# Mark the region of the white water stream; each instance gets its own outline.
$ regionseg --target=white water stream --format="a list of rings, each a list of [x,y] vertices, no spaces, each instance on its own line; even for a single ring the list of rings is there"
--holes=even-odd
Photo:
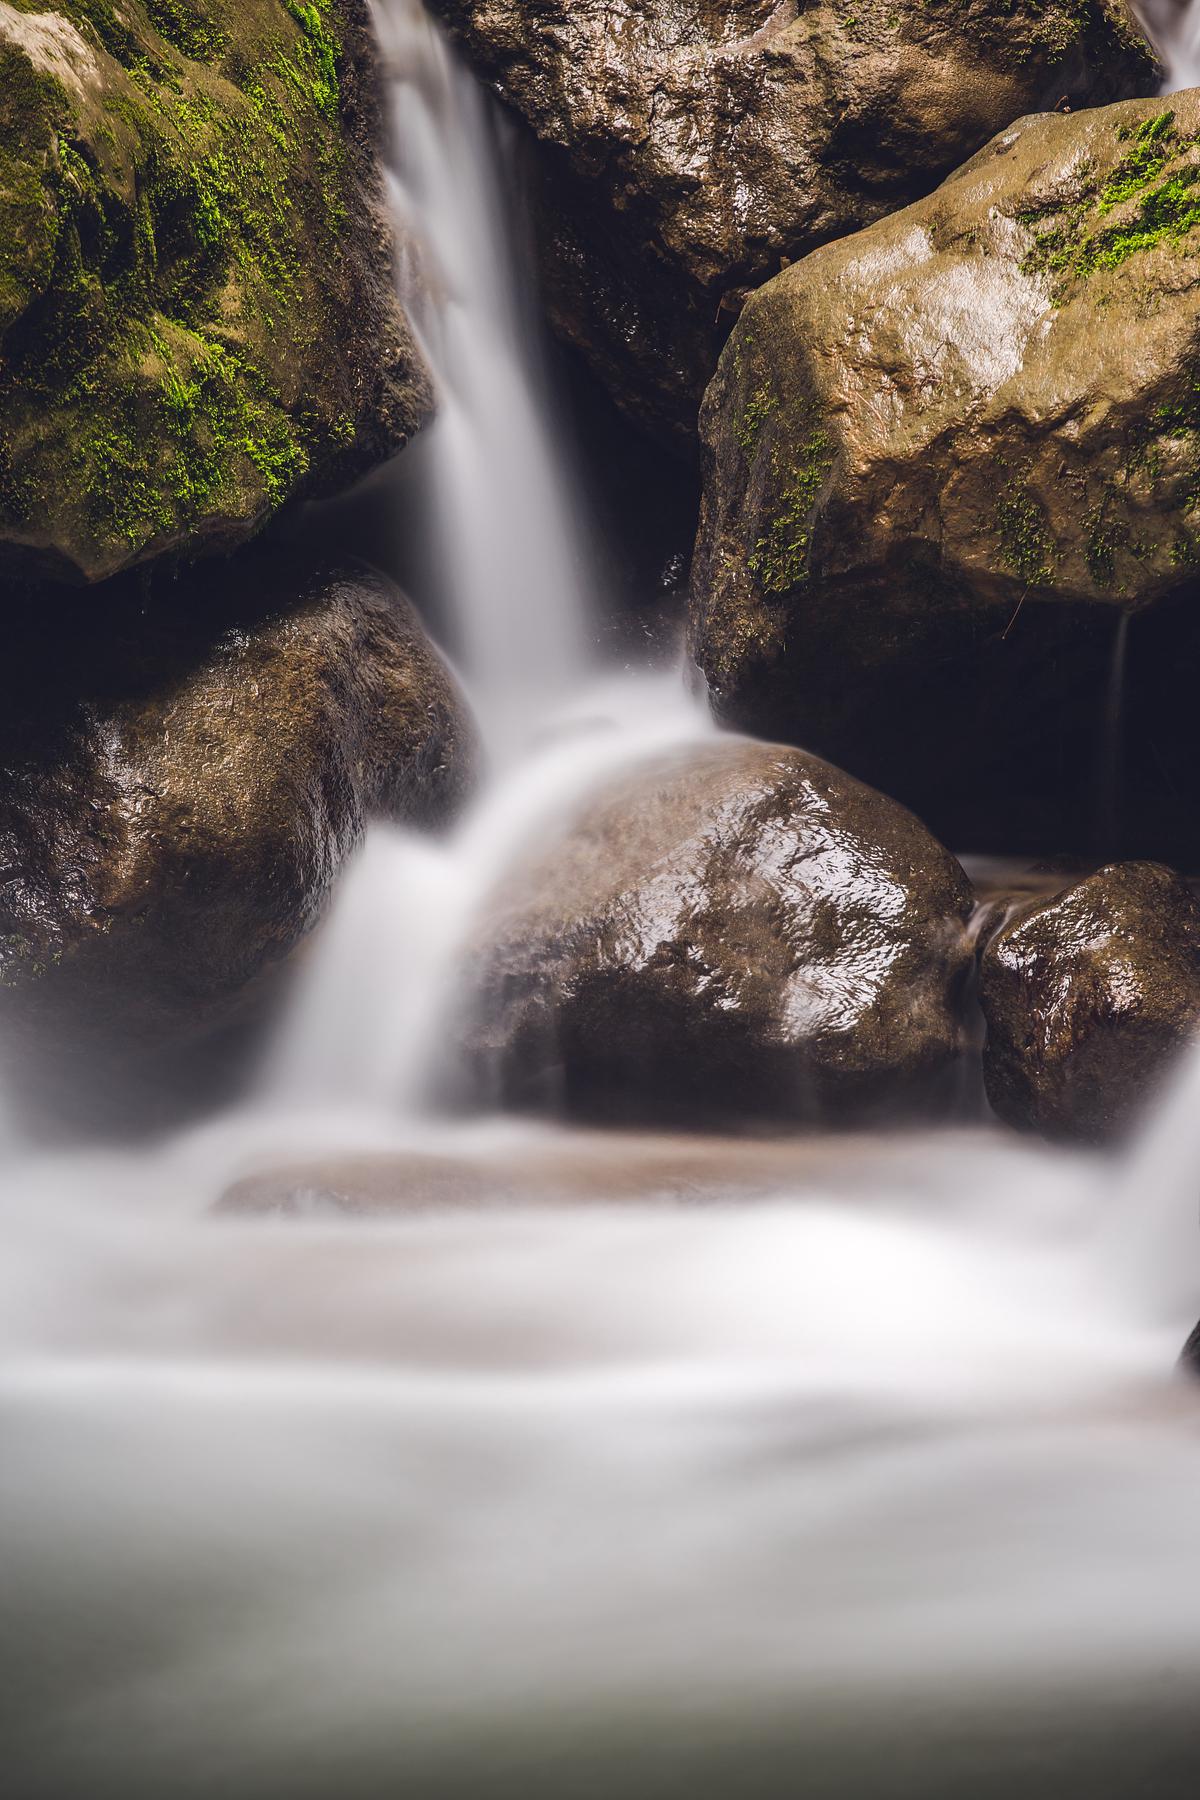
[[[242,1110],[155,1149],[13,1156],[0,1189],[0,1768],[16,1800],[415,1796],[795,1795],[1184,1794],[1193,1784],[1188,1732],[1200,1662],[1200,1414],[1172,1362],[1200,1307],[1200,1051],[1126,1161],[1051,1150],[987,1128],[762,1144],[603,1136],[487,1119],[452,1127],[427,1115],[421,1094],[460,937],[478,900],[531,834],[624,762],[709,729],[677,677],[606,674],[589,654],[587,553],[552,430],[522,258],[512,250],[501,135],[415,2],[384,0],[380,16],[394,110],[396,207],[415,239],[420,325],[443,405],[421,454],[439,600],[495,763],[480,804],[447,844],[376,831],[350,876],[259,1090]],[[229,1183],[314,1157],[335,1173],[299,1187],[300,1218],[212,1216]],[[367,1155],[410,1212],[346,1220],[322,1200],[339,1168]]]
[[[1135,10],[1140,14],[1149,35],[1157,47],[1164,71],[1163,91],[1168,94],[1200,83],[1200,4],[1195,0],[1135,0]]]
[[[421,1117],[426,1069],[436,1057],[458,946],[480,901],[530,838],[615,773],[659,748],[700,738],[712,731],[705,707],[677,674],[606,673],[591,648],[599,600],[591,584],[592,545],[547,386],[544,357],[510,143],[494,107],[456,61],[419,0],[387,0],[376,11],[390,94],[392,194],[402,252],[401,286],[435,379],[439,415],[406,456],[411,518],[428,529],[426,602],[445,620],[483,735],[489,775],[478,803],[448,843],[378,828],[349,878],[310,981],[266,1080],[271,1106],[377,1106]]]
[[[454,60],[418,0],[387,0],[374,10],[388,81],[392,137],[390,185],[400,248],[402,293],[436,381],[438,417],[414,450],[416,509],[426,535],[426,583],[449,624],[452,650],[469,682],[473,701],[492,755],[508,756],[526,746],[551,713],[576,693],[589,673],[590,549],[572,489],[569,459],[555,432],[542,362],[524,224],[512,187],[513,158],[500,115]]]

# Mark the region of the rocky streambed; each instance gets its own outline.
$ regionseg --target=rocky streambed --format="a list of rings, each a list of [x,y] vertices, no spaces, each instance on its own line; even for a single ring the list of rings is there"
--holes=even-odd
[[[1200,88],[1160,96],[1164,70],[1125,0],[478,0],[0,0],[0,1656],[0,1767],[17,1799],[591,1794],[1191,1794],[1195,1676],[1195,1393],[1175,1362],[1200,1307],[1195,1208],[1200,842],[1194,690],[1200,669]]]
[[[686,456],[701,391],[702,501],[686,633],[719,715],[753,737],[681,752],[581,806],[481,910],[444,1062],[460,1098],[656,1123],[766,1120],[781,1127],[960,1112],[981,1085],[1003,1120],[1056,1134],[1106,1137],[1134,1116],[1200,1012],[1195,909],[1182,880],[1200,862],[1189,685],[1199,649],[1193,611],[1200,123],[1195,94],[1152,100],[1154,55],[1123,6],[804,8],[446,6],[449,28],[526,130],[550,320],[599,375],[577,403],[585,436],[612,402]],[[0,911],[0,1021],[12,1080],[158,1108],[166,1087],[235,1089],[235,1050],[373,816],[444,830],[473,778],[468,707],[401,594],[381,575],[285,547],[297,496],[338,485],[404,442],[430,412],[431,389],[396,296],[378,165],[381,79],[366,15],[349,0],[292,10],[274,0],[236,13],[215,3],[179,12],[0,9],[6,182],[0,358],[0,548],[7,571]],[[1066,857],[1059,898],[975,897],[960,867],[905,805],[956,850]],[[264,548],[226,553],[279,514]],[[616,603],[635,618],[651,597],[639,589]]]

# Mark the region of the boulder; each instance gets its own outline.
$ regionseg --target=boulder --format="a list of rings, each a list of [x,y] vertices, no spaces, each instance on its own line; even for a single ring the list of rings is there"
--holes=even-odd
[[[927,199],[798,263],[752,297],[725,351],[703,407],[704,497],[693,577],[691,639],[721,714],[744,729],[806,745],[893,792],[956,849],[1150,852],[1190,863],[1200,851],[1200,733],[1194,699],[1200,636],[1189,594],[1200,557],[1200,90],[1160,100],[1018,121]],[[1119,787],[1125,787],[1124,836],[1099,829]]]
[[[116,9],[105,0],[0,0],[0,559],[59,578],[95,581],[164,553],[228,548],[249,536],[292,497],[340,487],[406,443],[431,406],[429,382],[396,299],[376,151],[379,117],[375,56],[363,0],[124,0]]]
[[[971,957],[967,928],[973,894],[960,867],[911,814],[820,760],[793,749],[726,739],[662,756],[598,797],[496,896],[465,967],[464,1060],[471,1096],[518,1108],[702,1127],[759,1119],[787,1122],[872,1120],[945,1103],[962,1040],[958,1002]]]
[[[1200,907],[1182,878],[1161,864],[1135,862],[1105,866],[1053,899],[1019,906],[989,939],[981,959],[979,995],[987,1026],[984,1065],[986,1091],[995,1111],[1008,1123],[1052,1136],[1099,1140],[1112,1137],[1133,1122],[1161,1081],[1166,1066],[1200,1023]]]
[[[209,563],[146,612],[136,591],[89,622],[83,600],[49,632],[33,617],[8,628],[0,725],[0,1056],[10,1069],[51,1060],[86,1089],[96,1076],[178,1055],[183,1062],[251,1014],[270,979],[319,917],[338,873],[371,816],[434,826],[454,812],[469,779],[472,735],[455,685],[400,592],[365,566],[302,570],[259,552],[233,571]]]
[[[686,0],[435,0],[475,66],[530,126],[539,143],[541,240],[550,313],[560,333],[583,353],[625,409],[659,436],[690,447],[704,385],[743,297],[790,261],[925,194],[990,135],[1030,109],[1155,91],[1154,59],[1121,0],[863,0],[863,4]]]

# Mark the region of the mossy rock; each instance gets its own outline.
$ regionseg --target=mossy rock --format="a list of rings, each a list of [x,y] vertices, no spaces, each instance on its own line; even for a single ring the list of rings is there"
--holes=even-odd
[[[361,0],[65,0],[48,11],[27,0],[0,0],[0,556],[56,576],[94,581],[163,554],[226,548],[248,537],[292,498],[341,486],[403,445],[430,409],[429,384],[395,296],[375,147],[380,119],[373,50]]]
[[[959,850],[1114,849],[1096,842],[1103,764],[1123,761],[1136,853],[1200,859],[1199,743],[1191,724],[1199,642],[1195,607],[1185,602],[1200,564],[1200,90],[1170,98],[1018,120],[928,198],[799,262],[752,296],[722,356],[702,413],[705,494],[693,576],[691,640],[721,712],[738,726],[818,750],[903,799]]]
[[[655,434],[691,453],[700,397],[745,294],[815,247],[880,218],[927,192],[998,130],[1034,108],[1098,103],[1157,91],[1155,60],[1125,0],[806,0],[801,6],[769,0],[650,0],[615,6],[605,0],[433,0],[478,68],[528,124],[540,144],[539,234],[550,315],[560,333],[582,352],[623,409]]]

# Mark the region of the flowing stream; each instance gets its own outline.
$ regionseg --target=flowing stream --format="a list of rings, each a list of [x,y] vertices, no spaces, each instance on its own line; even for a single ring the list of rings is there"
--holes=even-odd
[[[1054,1150],[987,1128],[757,1142],[588,1133],[501,1119],[446,1122],[427,1103],[459,944],[481,899],[523,846],[594,786],[659,745],[697,740],[712,728],[680,675],[607,669],[593,648],[593,556],[553,405],[503,131],[415,0],[379,0],[393,121],[392,176],[408,294],[439,389],[440,419],[408,456],[428,527],[426,604],[444,627],[485,730],[490,772],[475,809],[446,843],[376,829],[349,875],[259,1082],[241,1109],[151,1150],[8,1151],[0,1193],[0,1547],[5,1791],[24,1799],[426,1795],[941,1794],[1183,1794],[1194,1786],[1200,1411],[1173,1361],[1200,1308],[1200,1050],[1126,1159]],[[268,1191],[279,1165],[351,1166],[369,1194],[365,1217],[330,1207],[325,1176],[288,1184],[289,1218],[214,1209],[223,1194]]]

